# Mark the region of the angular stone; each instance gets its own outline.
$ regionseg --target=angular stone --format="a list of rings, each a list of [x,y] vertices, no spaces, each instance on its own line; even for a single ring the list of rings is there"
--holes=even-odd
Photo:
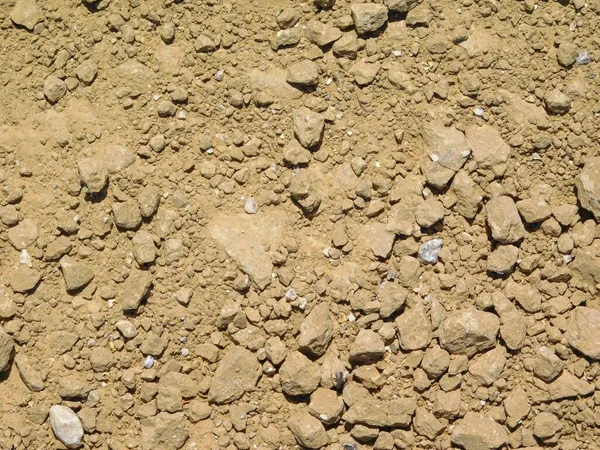
[[[549,412],[540,412],[534,419],[534,423],[533,432],[534,436],[535,436],[543,441],[551,438],[562,430],[562,425],[558,418],[553,414]]]
[[[129,200],[125,202],[115,203],[112,204],[112,208],[115,224],[119,227],[126,230],[135,229],[141,224],[142,218],[138,202],[134,200]]]
[[[423,436],[432,441],[443,432],[444,426],[435,416],[423,407],[417,407],[413,421],[413,427],[418,435]]]
[[[36,223],[29,219],[25,219],[16,226],[8,230],[7,235],[9,243],[17,250],[22,250],[32,245],[37,241],[39,234],[39,229]]]
[[[320,145],[322,139],[324,128],[324,116],[305,107],[301,107],[294,110],[292,114],[293,126],[294,134],[302,146],[309,149]]]
[[[423,126],[421,130],[421,134],[423,142],[423,157],[420,164],[421,170],[426,179],[427,183],[438,189],[443,189],[448,185],[454,175],[464,164],[471,154],[471,150],[463,133],[455,128],[445,127],[442,123],[434,122]]]
[[[329,437],[322,423],[317,419],[306,412],[293,414],[288,420],[288,427],[299,444],[306,448],[313,449],[320,449],[329,443]]]
[[[152,234],[143,230],[139,230],[132,239],[133,249],[133,255],[138,264],[141,266],[154,262],[156,258],[156,248]]]
[[[41,276],[40,272],[24,265],[20,265],[19,267],[11,272],[10,279],[10,284],[14,292],[21,293],[27,293],[35,289],[41,280]]]
[[[71,350],[76,343],[80,338],[74,333],[66,331],[59,330],[51,333],[47,340],[49,348],[56,352],[56,355],[61,355]]]
[[[309,178],[306,172],[303,171],[293,177],[289,189],[291,197],[300,207],[305,215],[312,215],[316,213],[321,204],[322,198],[321,193],[316,188]]]
[[[44,255],[44,259],[48,261],[52,261],[59,260],[63,256],[67,254],[71,251],[73,245],[68,237],[61,235],[51,242],[46,246]]]
[[[94,277],[94,274],[91,268],[86,265],[79,263],[74,259],[68,256],[64,256],[60,261],[60,267],[64,279],[65,285],[67,291],[75,291],[82,288],[91,282]]]
[[[594,385],[577,377],[567,370],[563,370],[562,374],[549,383],[540,380],[536,380],[536,385],[545,392],[541,397],[534,399],[537,401],[547,402],[548,401],[554,401],[581,396],[586,396],[594,392]]]
[[[312,159],[311,152],[302,147],[295,139],[286,144],[282,154],[284,163],[292,166],[301,165],[305,165],[309,163]]]
[[[307,395],[312,393],[318,387],[320,380],[318,365],[312,362],[300,352],[292,352],[287,357],[279,369],[282,391],[291,396]]]
[[[575,185],[577,189],[577,196],[582,206],[593,214],[597,222],[600,221],[600,157],[591,157],[585,160],[585,165],[583,169],[575,180]]]
[[[388,16],[388,10],[386,6],[380,4],[370,3],[355,3],[350,5],[351,12],[355,27],[357,33],[360,35],[375,31],[382,27],[387,22]]]
[[[536,353],[533,362],[533,372],[535,376],[547,382],[550,382],[562,373],[564,366],[564,362],[549,348],[545,346],[541,346]]]
[[[566,339],[570,346],[584,355],[592,359],[600,360],[600,311],[592,308],[579,306],[570,313],[570,320],[565,335]]]
[[[547,92],[544,98],[545,104],[547,111],[551,114],[556,114],[560,115],[564,114],[568,112],[570,108],[572,99],[561,91],[557,89],[552,90]]]
[[[527,223],[538,223],[543,221],[550,217],[552,213],[552,210],[549,204],[542,198],[532,198],[518,201],[516,205],[520,214]]]
[[[308,409],[309,413],[320,420],[323,424],[331,425],[338,422],[344,409],[344,403],[341,397],[334,390],[321,387],[312,393]]]
[[[468,356],[472,356],[477,353],[495,347],[500,322],[497,316],[493,314],[473,309],[450,313],[442,323],[439,329],[439,336],[440,346],[451,353],[456,354],[464,354]]]
[[[365,230],[363,236],[368,247],[376,257],[384,259],[388,257],[392,250],[395,239],[395,234],[389,231],[386,224],[376,222],[378,223],[369,224],[365,226]]]
[[[451,442],[462,447],[465,450],[494,450],[499,448],[508,442],[508,435],[505,429],[499,424],[492,419],[483,415],[469,411],[455,426],[451,436]]]
[[[76,71],[77,78],[85,85],[91,85],[96,77],[97,73],[97,65],[92,61],[88,60],[80,64]]]
[[[78,164],[78,171],[81,182],[87,189],[90,194],[96,194],[102,192],[108,183],[108,170],[103,162],[96,158],[88,158],[81,160]]]
[[[64,97],[67,91],[67,87],[64,81],[54,75],[49,75],[44,82],[43,91],[46,98],[50,104],[54,104]]]
[[[492,237],[497,241],[504,244],[512,244],[522,239],[525,234],[525,229],[523,225],[515,203],[512,198],[505,196],[499,196],[489,200],[486,205],[487,223],[490,229]]]
[[[327,24],[325,24],[315,19],[312,19],[306,23],[303,31],[306,38],[311,42],[321,47],[326,46],[336,41],[342,37],[341,31],[337,28]]]
[[[388,401],[379,400],[368,395],[367,397],[359,400],[352,404],[348,410],[343,416],[343,420],[351,424],[361,424],[376,427],[389,427],[393,428],[400,427],[406,427],[410,425],[416,409],[416,400],[412,398],[404,398]]]
[[[0,327],[0,373],[4,372],[10,368],[13,355],[14,351],[14,342],[11,336],[8,334]]]
[[[183,412],[171,414],[166,412],[161,412],[155,416],[140,420],[141,428],[141,450],[178,450],[184,446],[189,436],[186,417]]]
[[[144,271],[132,271],[123,284],[122,303],[124,311],[133,311],[137,310],[141,302],[148,293],[153,281],[153,277],[151,273]]]
[[[27,357],[24,354],[20,353],[15,356],[14,360],[20,376],[24,383],[31,391],[36,392],[42,391],[45,387],[45,384],[41,377],[39,373],[31,364]]]
[[[495,176],[502,176],[505,172],[507,168],[507,162],[511,152],[510,146],[504,140],[497,129],[487,124],[477,125],[469,126],[465,131],[465,135],[468,143],[472,151],[472,156],[476,163],[479,169],[491,170]]]
[[[349,359],[352,364],[367,364],[376,362],[382,358],[384,354],[384,343],[377,333],[371,330],[361,329],[358,334],[353,344],[351,345]]]
[[[474,182],[465,170],[459,170],[454,177],[451,188],[457,198],[456,209],[459,214],[468,219],[473,219],[477,214],[483,198],[483,191],[479,185]]]
[[[61,398],[68,399],[86,399],[93,386],[80,375],[69,375],[60,379],[58,384],[57,391]]]
[[[527,394],[523,388],[518,386],[509,393],[507,398],[503,402],[505,411],[507,416],[507,423],[510,428],[515,428],[521,421],[525,419],[531,410],[531,406]]]
[[[312,86],[318,84],[319,74],[319,66],[311,60],[302,60],[288,66],[286,80],[288,83],[303,86]]]
[[[375,79],[381,67],[379,63],[368,63],[364,61],[358,61],[352,65],[349,69],[349,74],[353,76],[354,80],[358,86],[366,86],[372,83]]]
[[[155,186],[149,185],[142,190],[137,198],[141,215],[145,218],[148,218],[154,215],[159,206],[161,194],[159,189]]]
[[[397,317],[395,322],[398,329],[400,347],[406,351],[412,351],[426,348],[432,340],[432,331],[431,322],[426,312],[423,307],[418,306],[413,308],[405,310],[401,315]]]
[[[309,314],[300,325],[299,334],[297,340],[300,351],[313,356],[322,356],[326,351],[333,337],[334,326],[328,304],[326,303],[320,303],[312,309]]]
[[[445,209],[442,203],[434,197],[432,196],[418,206],[415,211],[415,219],[418,225],[423,228],[429,228],[441,220],[442,220],[445,214]]]
[[[563,42],[560,43],[556,53],[558,63],[564,67],[568,67],[573,65],[576,61],[578,54],[578,46],[571,42]]]
[[[43,11],[34,0],[17,0],[10,14],[11,20],[17,25],[24,27],[29,31],[33,31],[35,25],[43,20]]]
[[[494,349],[485,353],[469,363],[469,373],[480,383],[486,386],[490,386],[499,378],[506,363],[506,352],[503,347],[498,346]]]
[[[73,410],[66,406],[60,405],[55,405],[50,408],[49,415],[49,419],[50,425],[57,439],[61,441],[67,448],[77,448],[82,446],[82,442],[84,431],[80,420]]]
[[[406,13],[414,8],[419,4],[419,0],[386,0],[384,3],[388,6],[389,10],[402,13]]]
[[[493,296],[493,302],[494,308],[500,317],[500,335],[507,347],[512,350],[516,350],[522,348],[526,336],[527,324],[527,319],[503,294],[499,293]]]
[[[230,403],[242,397],[244,393],[253,389],[258,381],[262,372],[261,366],[255,356],[248,350],[242,347],[236,346],[231,346],[227,351],[221,360],[218,367],[213,376],[208,395],[209,402],[220,404]]]
[[[500,245],[489,255],[487,262],[487,271],[490,272],[502,275],[512,272],[518,258],[519,251],[518,247],[511,245]]]

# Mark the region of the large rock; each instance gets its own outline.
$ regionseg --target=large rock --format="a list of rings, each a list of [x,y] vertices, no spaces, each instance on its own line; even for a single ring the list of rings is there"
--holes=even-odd
[[[55,405],[50,408],[49,415],[49,421],[52,429],[56,437],[68,448],[72,449],[81,447],[84,432],[82,424],[79,418],[73,410],[66,406],[60,405]]]
[[[221,360],[218,367],[213,376],[208,396],[210,402],[219,404],[230,403],[242,397],[244,393],[254,388],[261,374],[261,366],[253,353],[243,347],[235,346],[230,347]]]
[[[36,223],[29,219],[25,219],[16,226],[8,230],[7,236],[10,244],[17,250],[22,250],[34,244],[37,240],[39,236],[39,229]]]
[[[287,357],[279,370],[282,390],[288,395],[292,396],[307,395],[316,390],[319,385],[320,380],[319,371],[319,367],[300,352],[292,352]]]
[[[497,176],[503,175],[507,168],[507,162],[511,151],[510,147],[504,140],[497,129],[487,124],[480,125],[470,125],[465,131],[467,141],[472,150],[472,155],[479,168],[490,170]]]
[[[420,164],[421,170],[426,179],[427,183],[439,190],[446,187],[456,173],[464,164],[471,154],[471,150],[463,133],[457,129],[452,127],[445,127],[442,123],[436,122],[422,126],[421,134],[423,142],[423,157]]]
[[[480,311],[473,309],[450,313],[442,323],[439,329],[439,338],[440,346],[451,353],[471,356],[479,352],[494,348],[496,344],[496,339],[500,325],[500,320],[495,314]]]
[[[74,259],[68,256],[64,256],[60,261],[60,267],[65,283],[66,291],[75,291],[81,289],[91,282],[94,277],[94,274],[91,268],[86,265],[79,263]]]
[[[15,24],[23,27],[30,31],[32,31],[37,23],[43,20],[43,11],[34,0],[18,0],[10,13],[10,18]]]
[[[318,146],[321,142],[324,129],[324,116],[305,107],[301,107],[293,111],[292,117],[294,134],[302,146],[308,149]]]
[[[597,222],[600,221],[600,157],[590,157],[585,162],[585,166],[575,181],[575,185],[577,189],[577,196],[582,206],[593,214]]]
[[[525,235],[525,229],[523,225],[516,205],[513,199],[507,196],[499,196],[489,200],[486,205],[487,223],[489,227],[492,237],[497,241],[504,244],[509,244],[514,243],[522,239]]]
[[[304,36],[311,42],[322,47],[330,44],[336,41],[342,37],[342,32],[337,28],[333,26],[325,24],[315,19],[311,19],[304,27]]]
[[[349,358],[351,363],[356,364],[367,364],[376,362],[382,358],[384,354],[384,343],[377,333],[371,330],[365,329],[361,329],[358,334],[352,346],[351,344]]]
[[[474,412],[468,412],[463,419],[459,420],[452,433],[451,438],[451,442],[467,450],[493,450],[501,447],[508,442],[508,435],[504,427],[490,418]]]
[[[186,417],[182,412],[172,414],[165,412],[161,412],[155,416],[140,420],[142,430],[141,437],[141,450],[177,450],[183,447],[189,436]]]
[[[357,34],[361,35],[378,30],[380,28],[387,22],[388,16],[388,10],[386,6],[380,4],[370,3],[356,3],[350,5],[352,16]]]
[[[390,11],[405,13],[413,9],[418,5],[420,0],[386,0],[384,3],[387,5]]]
[[[50,104],[54,104],[58,102],[62,98],[63,98],[67,91],[66,83],[55,75],[49,75],[45,80],[43,90],[44,95]]]
[[[108,180],[108,172],[107,168],[103,162],[96,158],[88,158],[81,160],[78,164],[78,170],[81,182],[87,189],[90,194],[96,194],[101,192],[106,187]]]
[[[586,356],[596,360],[600,360],[600,311],[586,307],[577,307],[571,313],[570,321],[566,331],[565,336],[569,345]]]
[[[1,327],[0,329],[0,373],[5,371],[10,368],[12,358],[14,351],[14,342],[11,336],[5,332]]]
[[[332,339],[334,329],[328,304],[326,303],[320,303],[313,309],[300,325],[299,334],[297,340],[299,346],[299,350],[304,353],[314,356],[323,356]]]
[[[404,311],[404,313],[397,317],[395,322],[398,329],[400,347],[406,351],[410,351],[427,348],[432,338],[432,328],[430,319],[423,307],[419,306]]]
[[[266,248],[277,245],[281,235],[282,219],[279,215],[264,213],[265,214],[231,216],[231,214],[224,214],[217,216],[209,223],[208,228],[212,238],[216,240],[225,250],[228,254],[252,280],[260,290],[264,289],[271,281],[273,269],[273,264]]]
[[[351,424],[361,424],[376,427],[406,427],[410,425],[417,406],[414,398],[404,398],[388,401],[383,401],[367,395],[365,398],[362,398],[353,403],[343,417],[345,421]]]
[[[288,68],[286,79],[287,82],[292,84],[304,86],[312,86],[318,84],[319,72],[319,68],[317,64],[310,60],[301,60],[301,61],[291,64]]]
[[[323,447],[329,443],[329,437],[322,423],[317,419],[306,412],[302,412],[292,415],[288,420],[288,427],[294,436],[296,440],[302,447],[312,449],[318,449]]]
[[[141,302],[148,293],[153,281],[152,273],[144,271],[132,271],[123,284],[122,305],[124,311],[133,311],[137,310]]]

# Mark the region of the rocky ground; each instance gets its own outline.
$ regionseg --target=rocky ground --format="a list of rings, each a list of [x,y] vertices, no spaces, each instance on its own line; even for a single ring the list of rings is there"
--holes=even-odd
[[[523,449],[598,450],[600,438],[600,182],[600,1],[390,0],[362,3],[352,0],[149,0],[6,0],[0,10],[0,449],[273,449]]]

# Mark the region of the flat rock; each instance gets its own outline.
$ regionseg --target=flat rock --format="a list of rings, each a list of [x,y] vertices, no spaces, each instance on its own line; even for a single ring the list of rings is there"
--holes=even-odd
[[[472,151],[472,156],[479,168],[482,169],[491,170],[495,176],[502,176],[505,172],[507,168],[507,162],[511,152],[510,146],[504,140],[497,129],[487,124],[480,125],[473,125],[466,128],[465,135],[468,143]]]
[[[48,346],[57,355],[61,355],[71,350],[80,338],[76,334],[68,331],[58,330],[53,332],[49,335],[47,340]]]
[[[544,381],[549,382],[556,378],[562,373],[564,366],[564,362],[549,348],[545,346],[541,346],[536,352],[533,361],[533,367],[532,367],[534,375]]]
[[[89,266],[79,263],[74,259],[68,256],[64,256],[60,261],[60,267],[65,283],[66,291],[75,291],[82,288],[91,282],[94,277],[93,271]]]
[[[575,180],[575,185],[577,189],[577,196],[582,206],[593,214],[597,222],[600,221],[600,157],[590,157],[585,161],[585,165],[583,169]]]
[[[600,360],[600,311],[587,307],[577,307],[570,313],[570,320],[566,331],[565,336],[569,345],[584,355],[592,359]]]
[[[7,235],[10,244],[17,250],[22,250],[34,244],[37,240],[39,236],[39,229],[36,223],[29,219],[25,219],[14,227],[9,229]]]
[[[103,162],[96,158],[85,158],[78,163],[78,171],[81,182],[87,189],[90,194],[96,194],[102,191],[106,186],[108,182],[108,170]]]
[[[84,432],[82,424],[79,418],[75,412],[67,406],[59,405],[55,405],[50,408],[49,415],[49,419],[50,425],[57,439],[61,441],[66,447],[72,449],[81,447],[83,445],[82,441]]]
[[[534,400],[538,402],[556,401],[568,398],[574,398],[580,396],[587,396],[594,392],[594,384],[588,382],[582,379],[577,377],[567,370],[563,370],[561,375],[549,383],[536,379],[536,386],[543,391],[542,395],[536,397]]]
[[[292,100],[301,98],[303,94],[302,91],[292,86],[286,81],[287,75],[287,70],[272,67],[265,70],[261,70],[257,68],[250,70],[248,74],[249,77],[258,88],[275,98],[283,100]]]
[[[140,420],[141,430],[141,450],[178,450],[184,446],[189,436],[186,417],[183,412],[173,413],[169,413],[164,411],[154,416]]]
[[[512,244],[522,239],[525,235],[525,229],[523,225],[516,205],[513,199],[507,196],[499,196],[489,200],[486,205],[487,223],[489,227],[492,237],[497,241],[504,244]]]
[[[153,277],[151,273],[146,271],[140,271],[134,270],[129,275],[123,284],[122,305],[124,311],[133,311],[137,310],[141,302],[148,293],[153,282]]]
[[[10,284],[13,290],[18,293],[27,293],[34,290],[40,282],[42,277],[39,271],[21,264],[19,267],[11,272],[10,280]]]
[[[314,449],[320,449],[329,443],[329,437],[322,423],[307,412],[292,414],[288,420],[288,427],[291,432],[298,443],[305,448]]]
[[[490,272],[502,275],[512,272],[518,258],[519,251],[518,247],[511,245],[499,245],[489,256],[487,262],[487,271]]]
[[[4,372],[10,367],[14,351],[14,342],[11,336],[5,332],[1,327],[0,330],[0,373]]]
[[[324,126],[324,116],[305,107],[301,107],[294,110],[292,114],[293,126],[294,133],[300,144],[304,147],[308,149],[318,146],[321,142],[323,136]]]
[[[375,223],[366,225],[365,226],[364,236],[366,244],[375,257],[384,259],[388,257],[392,250],[395,239],[395,234],[388,230],[388,225],[381,223]]]
[[[525,222],[532,224],[541,222],[550,217],[552,213],[552,209],[548,203],[542,198],[531,198],[518,201],[516,204],[519,212]]]
[[[49,75],[45,80],[43,87],[43,91],[44,95],[50,104],[54,104],[64,97],[67,92],[67,87],[65,82],[59,78],[54,75]]]
[[[500,335],[507,347],[512,350],[516,350],[522,348],[525,340],[527,327],[527,319],[516,307],[513,303],[508,300],[503,294],[498,293],[492,297],[494,308],[500,317]]]
[[[292,64],[288,67],[286,79],[287,83],[303,86],[312,86],[318,84],[319,74],[319,66],[314,62],[306,59]]]
[[[457,212],[467,219],[473,219],[478,213],[483,197],[483,191],[479,185],[475,183],[468,173],[464,170],[460,170],[455,175],[451,185],[452,190],[456,196],[457,201],[455,207]]]
[[[20,376],[24,383],[31,391],[36,392],[42,391],[45,387],[45,384],[41,377],[40,373],[34,368],[27,357],[24,354],[20,353],[15,356],[14,361]]]
[[[438,331],[439,335],[440,346],[451,353],[471,356],[479,352],[494,348],[496,344],[496,339],[500,325],[500,319],[494,314],[473,309],[451,312],[442,323]]]
[[[447,186],[455,174],[464,164],[471,154],[471,149],[463,133],[457,129],[452,127],[445,127],[442,123],[436,122],[426,124],[421,128],[421,133],[423,144],[423,156],[420,166],[427,183],[438,189],[442,189]]]
[[[350,5],[351,12],[357,34],[361,35],[378,30],[380,28],[387,22],[388,16],[388,8],[384,5],[372,3],[355,3]]]
[[[471,362],[470,362],[468,370],[471,375],[480,383],[486,386],[492,385],[500,376],[507,360],[506,356],[506,352],[503,347],[497,346],[496,348],[481,355]]]
[[[368,395],[367,397],[354,402],[343,416],[343,420],[351,424],[361,424],[376,427],[388,427],[392,428],[409,426],[416,409],[416,400],[412,398],[404,398],[388,401],[379,400]]]
[[[520,386],[513,388],[503,403],[507,418],[507,423],[510,428],[514,428],[524,419],[525,419],[531,410],[531,404],[528,396],[525,390]]]
[[[232,346],[226,352],[213,376],[208,395],[209,402],[220,404],[230,403],[242,397],[244,393],[254,388],[260,377],[262,370],[261,365],[253,354],[248,350],[242,347],[236,346]]]
[[[266,248],[273,246],[280,240],[283,218],[277,214],[264,214],[232,216],[228,214],[218,215],[207,225],[212,238],[216,240],[225,250],[227,254],[231,257],[261,290],[267,287],[271,281],[273,269],[273,264]]]
[[[305,24],[303,32],[306,38],[311,42],[321,47],[326,46],[336,41],[342,37],[342,33],[338,28],[321,22],[315,19],[312,19]]]
[[[320,382],[319,367],[300,352],[291,352],[287,357],[279,369],[282,390],[288,395],[293,396],[308,395],[318,388]]]
[[[333,337],[334,326],[329,307],[327,303],[320,303],[312,309],[308,316],[303,321],[300,325],[299,334],[297,340],[300,351],[313,356],[322,356],[326,351]]]
[[[433,414],[423,407],[417,407],[413,421],[413,426],[417,434],[433,441],[436,437],[442,433],[444,426]]]
[[[395,321],[398,331],[400,347],[406,351],[412,351],[426,348],[432,340],[432,328],[430,319],[423,307],[418,306],[405,310]]]
[[[112,204],[112,210],[116,226],[126,230],[136,229],[142,222],[142,217],[138,201],[134,200],[128,200],[124,202],[117,202]]]
[[[405,13],[413,9],[419,4],[419,0],[386,0],[384,3],[387,5],[390,11]]]
[[[384,343],[377,333],[371,330],[361,329],[358,334],[353,344],[351,345],[349,358],[351,363],[358,364],[367,364],[376,362],[382,358],[384,354]]]
[[[451,436],[451,442],[461,447],[465,450],[493,450],[501,447],[508,442],[508,434],[502,425],[499,424],[489,417],[473,412],[468,412],[455,426]]]
[[[312,156],[311,152],[303,147],[294,139],[284,146],[282,154],[284,163],[291,166],[304,165],[308,164],[312,160]]]
[[[375,79],[381,67],[379,63],[369,63],[361,60],[353,64],[349,69],[349,74],[353,76],[355,83],[359,86],[366,86],[372,83]]]
[[[43,11],[34,0],[17,0],[10,14],[10,18],[15,24],[23,27],[32,32],[35,26],[35,25],[43,20]]]
[[[156,248],[152,234],[144,230],[138,230],[132,240],[133,250],[133,255],[138,264],[142,266],[154,262],[156,258]]]

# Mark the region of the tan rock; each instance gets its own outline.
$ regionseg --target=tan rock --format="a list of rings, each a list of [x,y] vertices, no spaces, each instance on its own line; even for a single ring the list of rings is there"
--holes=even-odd
[[[527,324],[525,316],[501,293],[495,293],[492,297],[494,308],[500,317],[500,335],[505,344],[509,349],[514,350],[522,348],[526,336]]]
[[[534,420],[533,434],[538,438],[545,441],[553,437],[562,430],[562,425],[559,419],[553,414],[549,412],[542,412],[537,414]]]
[[[256,385],[261,374],[261,366],[253,353],[243,347],[235,346],[231,346],[226,352],[213,376],[208,395],[209,402],[220,404],[230,403],[242,397],[244,393],[253,389]]]
[[[376,62],[374,63],[368,63],[364,61],[358,61],[352,65],[349,69],[349,74],[353,76],[354,80],[358,86],[366,86],[372,83],[375,79],[380,69],[380,64]]]
[[[457,212],[468,219],[473,219],[479,210],[483,197],[483,191],[479,185],[474,182],[465,170],[459,170],[454,177],[451,188],[457,198],[456,207]]]
[[[153,277],[151,273],[144,271],[133,270],[123,284],[122,305],[124,311],[136,311],[141,302],[147,294],[153,282]]]
[[[340,419],[344,408],[344,403],[334,390],[323,388],[319,388],[311,394],[310,402],[308,406],[308,412],[325,424],[330,425],[337,423]]]
[[[16,24],[25,28],[29,31],[33,31],[36,24],[42,21],[44,17],[42,9],[37,4],[34,0],[17,0],[10,14],[11,20]]]
[[[496,338],[500,325],[498,317],[493,314],[472,309],[450,313],[442,323],[439,330],[439,336],[440,346],[451,353],[471,356],[479,352],[489,349],[494,348],[496,344]]]
[[[510,146],[504,140],[497,129],[487,124],[480,125],[473,125],[466,128],[465,133],[466,138],[469,145],[472,150],[472,156],[476,163],[478,168],[492,171],[495,176],[502,176],[505,172],[507,168],[507,162],[511,152]]]
[[[600,311],[587,307],[577,307],[571,313],[569,324],[565,334],[565,336],[569,345],[591,359],[600,360]]]
[[[508,442],[508,435],[505,429],[499,424],[489,417],[473,412],[468,412],[455,426],[451,436],[451,442],[461,447],[465,450],[493,450],[501,447]]]
[[[563,361],[549,348],[545,346],[541,346],[536,353],[533,362],[533,372],[535,376],[547,382],[551,381],[561,374],[564,367]]]
[[[530,198],[532,199],[519,200],[516,204],[520,214],[527,223],[539,223],[551,216],[552,210],[549,204],[542,198]]]
[[[416,221],[419,226],[425,228],[429,228],[444,218],[445,209],[442,203],[434,197],[432,196],[419,205],[416,209],[414,215]]]
[[[416,7],[419,3],[419,0],[386,0],[385,3],[388,7],[390,11],[394,11],[398,12],[405,13]]]
[[[312,19],[305,24],[303,32],[306,38],[311,42],[321,47],[326,46],[336,41],[342,37],[341,31],[335,27],[321,22],[315,19]]]
[[[594,385],[577,377],[567,370],[563,370],[562,374],[552,381],[548,383],[540,380],[536,380],[536,386],[544,391],[542,395],[534,400],[537,401],[543,401],[543,402],[560,400],[568,398],[572,398],[580,396],[585,396],[594,392]]]
[[[68,256],[64,256],[60,261],[60,267],[64,279],[65,285],[67,291],[75,291],[82,288],[91,282],[94,277],[94,274],[92,269],[86,265],[80,263]]]
[[[351,345],[349,358],[351,363],[356,364],[366,364],[378,361],[384,356],[384,343],[377,333],[371,330],[365,329],[361,329],[358,334],[353,344]]]
[[[545,104],[547,111],[551,114],[556,114],[560,115],[564,114],[568,112],[570,108],[572,99],[561,91],[557,89],[552,90],[547,92],[544,97]]]
[[[577,196],[582,206],[593,214],[597,222],[600,220],[600,157],[591,157],[586,160],[584,168],[574,182],[577,189]]]
[[[427,374],[429,378],[434,379],[438,378],[446,372],[449,366],[450,356],[448,352],[440,347],[436,345],[427,349],[424,354],[421,363],[421,367]]]
[[[514,243],[522,239],[526,233],[514,201],[509,197],[505,196],[501,196],[490,199],[486,205],[487,223],[490,229],[492,237],[497,241],[504,244],[509,244]]]
[[[320,303],[312,309],[310,313],[300,325],[299,334],[297,339],[300,351],[313,356],[323,356],[332,339],[334,329],[328,304],[326,303]]]
[[[292,114],[293,126],[294,134],[302,146],[308,149],[318,146],[321,142],[324,129],[324,116],[305,107],[301,107],[294,110]]]
[[[100,160],[96,158],[86,158],[78,162],[78,171],[81,183],[85,186],[90,194],[97,194],[103,191],[108,182],[108,171],[106,165]]]
[[[36,223],[29,219],[25,219],[16,226],[8,230],[7,235],[9,243],[17,250],[23,250],[32,245],[37,241],[39,234],[39,229]]]
[[[401,315],[397,317],[395,322],[398,329],[400,347],[406,351],[411,351],[426,348],[432,340],[432,331],[431,322],[428,315],[422,306],[418,306],[413,308],[405,310]]]
[[[118,227],[126,230],[135,229],[141,224],[142,218],[138,202],[133,200],[127,200],[129,201],[118,203],[113,203],[112,207],[115,223]]]
[[[14,352],[14,342],[11,336],[8,334],[0,326],[0,373],[4,372],[10,368],[12,359]]]
[[[360,424],[377,427],[404,427],[409,426],[416,409],[416,403],[415,399],[409,398],[401,398],[396,400],[384,401],[368,396],[353,403],[342,419],[351,424]]]
[[[287,395],[293,396],[308,395],[315,391],[319,385],[320,379],[318,366],[300,352],[290,352],[279,369],[280,380],[282,389]]]
[[[319,72],[319,68],[317,64],[310,60],[302,60],[288,66],[286,80],[288,83],[303,86],[312,86],[318,84]]]
[[[387,22],[388,16],[388,10],[386,6],[380,4],[370,3],[355,3],[350,6],[352,17],[354,21],[356,32],[360,35],[378,30],[380,28]]]
[[[487,386],[492,385],[500,376],[503,370],[507,360],[506,356],[506,352],[503,347],[497,346],[496,348],[478,357],[469,364],[469,373],[480,383]]]
[[[443,432],[444,426],[435,416],[423,407],[417,407],[413,421],[413,426],[415,431],[418,435],[423,436],[432,441]]]
[[[141,430],[141,450],[156,450],[161,449],[178,450],[184,446],[189,436],[186,417],[183,412],[171,414],[163,411],[154,416],[140,420]]]
[[[531,410],[531,405],[527,394],[523,388],[517,385],[509,394],[503,403],[506,415],[507,415],[507,425],[511,428],[515,428],[520,422],[526,418]]]
[[[518,258],[519,250],[516,246],[510,245],[500,245],[489,255],[487,262],[487,271],[503,275],[512,272]]]
[[[40,272],[24,265],[20,265],[17,269],[13,270],[10,274],[10,284],[14,292],[21,293],[27,293],[34,290],[38,285],[42,279]]]
[[[320,421],[306,412],[301,412],[293,415],[288,419],[288,427],[299,444],[306,448],[313,449],[318,449],[323,447],[329,443],[329,437],[324,427]]]
[[[387,225],[382,223],[373,223],[365,226],[364,237],[367,246],[376,257],[384,259],[388,257],[392,250],[395,239],[395,234],[387,230]]]

